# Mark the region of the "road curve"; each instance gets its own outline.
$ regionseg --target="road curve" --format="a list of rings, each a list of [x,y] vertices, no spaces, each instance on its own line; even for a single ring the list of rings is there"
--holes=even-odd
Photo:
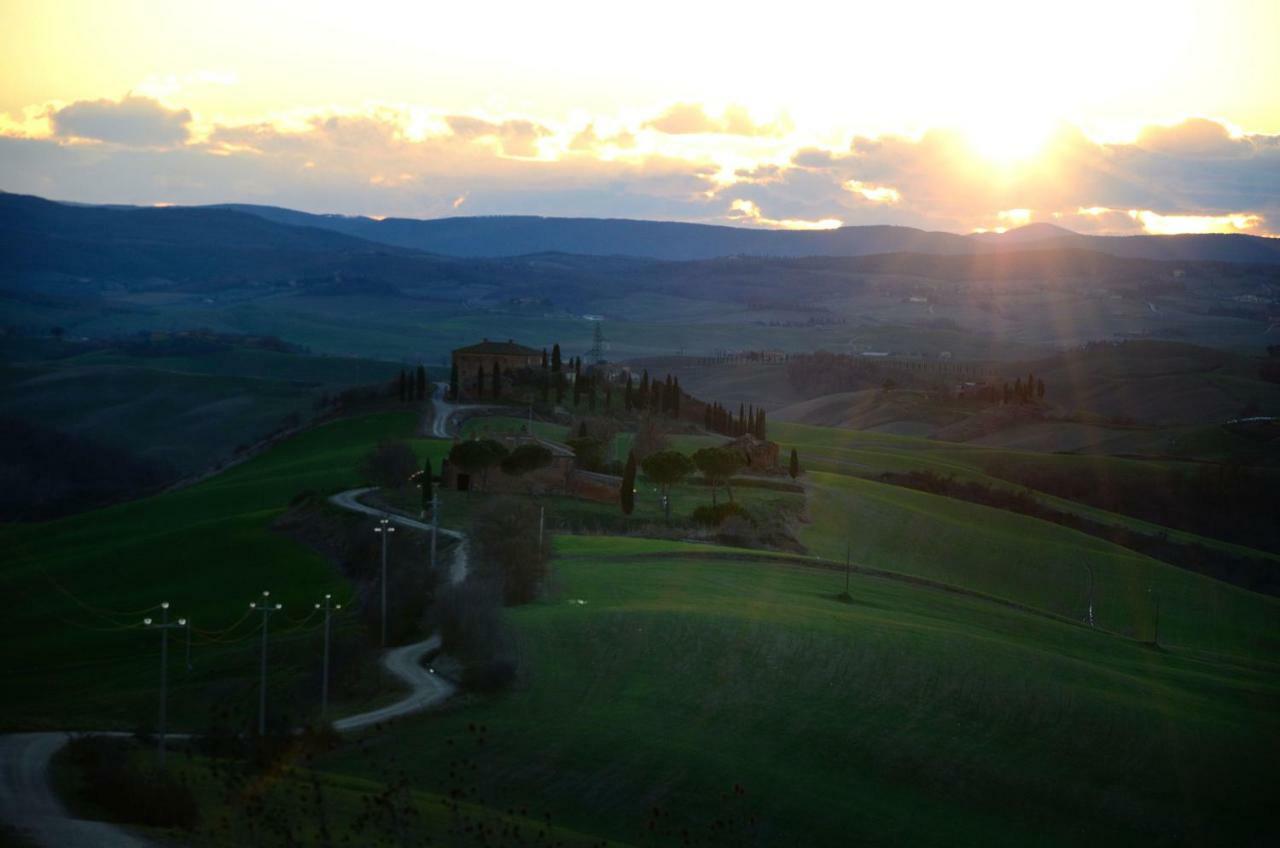
[[[52,789],[50,774],[51,757],[77,734],[64,731],[0,735],[0,822],[19,831],[37,845],[58,848],[156,848],[157,844],[111,823],[73,818]],[[332,727],[341,733],[358,731],[429,708],[447,699],[457,690],[453,684],[422,667],[422,659],[442,646],[439,635],[434,635],[426,640],[388,650],[380,661],[386,670],[409,687],[409,694],[385,707],[335,720]],[[392,520],[407,527],[430,533],[430,524],[368,507],[357,499],[371,489],[354,489],[332,496],[329,500],[339,507]],[[468,568],[466,536],[456,531],[439,528],[439,532],[456,540],[450,574],[452,583],[464,581]],[[117,732],[81,731],[80,735],[131,735]]]
[[[432,527],[430,523],[368,505],[358,499],[375,490],[375,486],[348,490],[331,496],[328,501],[342,508],[380,518],[387,518],[394,523],[423,532],[431,532]],[[450,570],[451,583],[457,584],[465,580],[469,566],[469,546],[465,535],[460,532],[440,527],[437,532],[455,540],[454,555]]]

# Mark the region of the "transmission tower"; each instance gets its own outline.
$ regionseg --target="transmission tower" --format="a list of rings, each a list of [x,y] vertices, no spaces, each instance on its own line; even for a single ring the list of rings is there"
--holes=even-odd
[[[593,344],[588,355],[592,362],[596,365],[600,365],[604,363],[605,340],[602,328],[602,321],[594,321]]]

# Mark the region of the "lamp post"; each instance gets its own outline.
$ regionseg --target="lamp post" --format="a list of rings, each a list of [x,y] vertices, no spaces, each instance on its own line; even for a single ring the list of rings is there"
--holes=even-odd
[[[268,622],[269,616],[272,612],[277,612],[282,608],[282,604],[269,602],[270,591],[263,591],[262,596],[262,601],[250,603],[250,609],[262,612],[262,628],[260,675],[259,736],[265,736],[266,710]]]
[[[157,623],[150,617],[144,619],[144,626],[161,631],[161,693],[158,722],[158,737],[157,741],[159,766],[164,767],[166,746],[167,692],[167,640],[169,629],[187,628],[187,619],[181,618],[171,624],[169,620],[169,601],[161,602],[161,621]]]
[[[326,593],[323,604],[317,603],[314,608],[324,610],[324,644],[322,678],[322,696],[321,717],[323,718],[327,712],[329,681],[330,649],[330,630],[331,612],[341,610],[341,605],[332,605],[331,600],[331,594]]]
[[[374,528],[374,532],[381,534],[381,639],[383,648],[387,647],[387,542],[390,534],[396,531],[391,524],[390,518],[379,518],[379,524]]]

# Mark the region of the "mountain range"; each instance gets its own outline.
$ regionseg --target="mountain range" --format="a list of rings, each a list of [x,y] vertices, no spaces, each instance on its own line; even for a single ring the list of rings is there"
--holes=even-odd
[[[689,223],[622,219],[561,218],[526,216],[458,217],[435,219],[384,218],[313,214],[269,206],[229,205],[218,208],[240,211],[280,223],[325,229],[384,244],[455,256],[494,257],[550,252],[593,255],[619,255],[680,261],[736,256],[860,256],[885,253],[968,254],[1028,249],[1096,251],[1123,258],[1182,261],[1280,262],[1280,239],[1236,234],[1215,234],[1108,236],[1083,235],[1050,224],[1032,224],[1002,233],[961,235],[897,226],[859,226],[825,230],[771,230]]]
[[[204,259],[214,267],[227,261],[217,246],[229,243],[256,253],[267,265],[310,252],[370,250],[375,246],[464,258],[496,258],[548,253],[630,257],[672,261],[704,260],[733,256],[776,257],[856,257],[876,254],[909,253],[949,256],[1024,251],[1093,251],[1120,258],[1174,261],[1280,263],[1280,239],[1236,234],[1105,236],[1083,235],[1049,224],[1033,224],[1006,232],[962,235],[896,226],[859,226],[817,231],[773,230],[664,221],[513,216],[413,219],[313,214],[279,207],[241,204],[184,207],[88,206],[0,192],[0,243],[10,261],[32,247],[16,237],[18,233],[38,235],[56,249],[58,240],[69,237],[118,243],[162,243],[176,237],[186,251],[209,251]]]

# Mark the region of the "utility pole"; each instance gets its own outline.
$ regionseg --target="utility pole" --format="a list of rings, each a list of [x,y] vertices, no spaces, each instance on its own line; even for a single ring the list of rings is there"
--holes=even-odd
[[[387,543],[389,535],[395,531],[389,518],[379,519],[379,524],[374,528],[374,532],[381,534],[381,639],[383,648],[387,647]]]
[[[144,625],[149,628],[158,629],[161,633],[161,694],[159,711],[157,740],[159,765],[162,769],[165,763],[166,741],[167,695],[167,639],[169,629],[184,628],[188,625],[185,618],[181,618],[175,623],[169,623],[169,602],[165,601],[160,604],[162,617],[160,623],[153,623],[153,618],[144,618]]]
[[[282,608],[282,604],[269,602],[270,591],[264,591],[262,602],[250,602],[250,609],[262,612],[262,629],[260,675],[259,736],[265,736],[267,674],[268,617],[271,613],[278,611]]]
[[[315,604],[315,608],[324,610],[324,643],[322,681],[322,699],[321,714],[322,720],[327,712],[329,681],[330,651],[330,630],[331,612],[341,610],[341,605],[332,605],[331,600],[331,594],[325,593],[323,605],[319,603]]]

